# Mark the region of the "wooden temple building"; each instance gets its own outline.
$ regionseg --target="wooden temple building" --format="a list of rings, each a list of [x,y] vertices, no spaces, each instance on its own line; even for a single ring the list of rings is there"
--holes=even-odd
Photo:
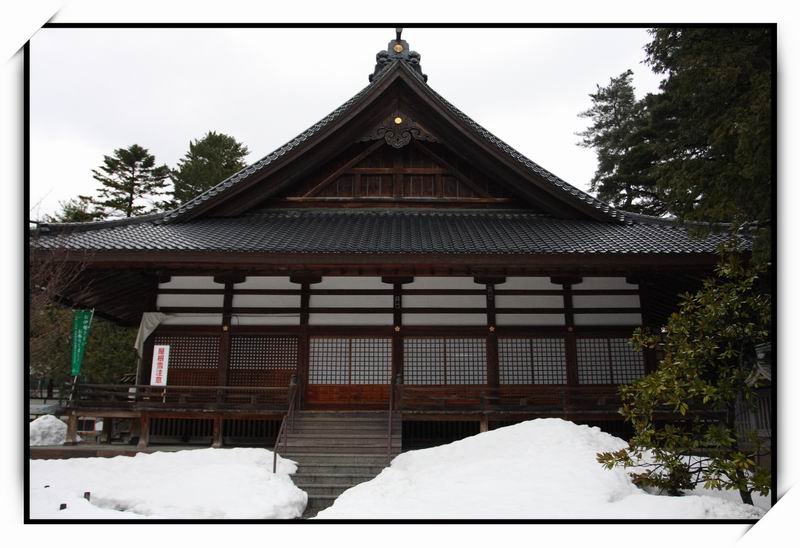
[[[694,239],[685,228],[666,220],[623,212],[573,187],[507,145],[435,92],[422,72],[419,55],[398,35],[378,57],[368,85],[329,115],[275,151],[174,210],[137,218],[80,224],[42,224],[32,242],[32,255],[82,267],[79,277],[61,292],[62,301],[122,324],[141,327],[140,361],[135,384],[77,386],[69,411],[74,415],[134,420],[142,446],[159,438],[205,439],[219,446],[260,435],[287,444],[292,455],[326,443],[357,453],[360,442],[346,443],[361,419],[361,452],[389,453],[534,417],[559,417],[590,424],[619,425],[617,385],[637,379],[655,366],[655,356],[636,352],[627,341],[636,326],[661,325],[676,308],[679,293],[695,288],[712,269],[723,234]],[[153,385],[154,348],[169,347],[165,385]]]

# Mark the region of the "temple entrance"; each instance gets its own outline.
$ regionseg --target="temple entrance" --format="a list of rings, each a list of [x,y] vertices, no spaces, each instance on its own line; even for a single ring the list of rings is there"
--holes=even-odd
[[[392,367],[392,339],[387,337],[360,336],[312,336],[309,341],[309,356],[308,379],[306,386],[305,407],[312,409],[336,408],[341,409],[386,409],[389,402],[389,392]]]

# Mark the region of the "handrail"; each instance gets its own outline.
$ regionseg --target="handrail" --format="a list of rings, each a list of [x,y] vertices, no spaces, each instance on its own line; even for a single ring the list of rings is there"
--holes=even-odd
[[[170,385],[164,386],[117,384],[79,384],[73,400],[68,402],[69,406],[74,408],[98,406],[127,407],[183,407],[203,406],[211,404],[225,406],[248,404],[252,406],[268,409],[278,409],[285,408],[288,397],[287,387],[214,386],[196,386]]]
[[[292,375],[289,386],[289,401],[287,411],[283,418],[277,435],[273,452],[273,474],[277,472],[277,462],[278,450],[282,436],[284,439],[284,451],[285,451],[288,441],[287,425],[289,421],[293,421],[295,402],[297,391],[296,376]]]

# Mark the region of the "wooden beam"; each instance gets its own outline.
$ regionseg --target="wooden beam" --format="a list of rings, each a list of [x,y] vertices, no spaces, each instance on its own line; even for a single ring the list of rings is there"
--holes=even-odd
[[[305,197],[310,197],[314,196],[326,186],[342,175],[361,161],[385,144],[383,140],[373,143],[346,163],[341,167],[337,169],[303,195]]]
[[[454,175],[458,180],[466,185],[478,195],[485,198],[491,198],[483,188],[455,166],[436,153],[429,147],[422,142],[414,140],[412,145],[419,149],[427,156],[434,161],[442,165]],[[442,195],[444,197],[444,188]]]

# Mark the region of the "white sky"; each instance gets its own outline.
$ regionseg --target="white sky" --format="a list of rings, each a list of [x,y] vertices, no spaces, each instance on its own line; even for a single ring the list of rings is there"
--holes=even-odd
[[[249,147],[248,163],[257,160],[315,123],[366,85],[377,53],[395,36],[393,28],[363,29],[48,29],[39,30],[31,42],[31,219],[57,210],[58,202],[82,194],[93,194],[98,185],[90,174],[113,149],[137,143],[155,155],[157,162],[174,167],[188,148],[188,143],[211,130],[228,133]],[[597,165],[594,152],[577,146],[579,132],[589,123],[577,114],[590,106],[589,92],[631,67],[638,96],[657,90],[659,77],[643,64],[643,45],[650,40],[644,29],[405,29],[403,36],[422,57],[422,67],[434,89],[486,128],[550,171],[585,191]]]

